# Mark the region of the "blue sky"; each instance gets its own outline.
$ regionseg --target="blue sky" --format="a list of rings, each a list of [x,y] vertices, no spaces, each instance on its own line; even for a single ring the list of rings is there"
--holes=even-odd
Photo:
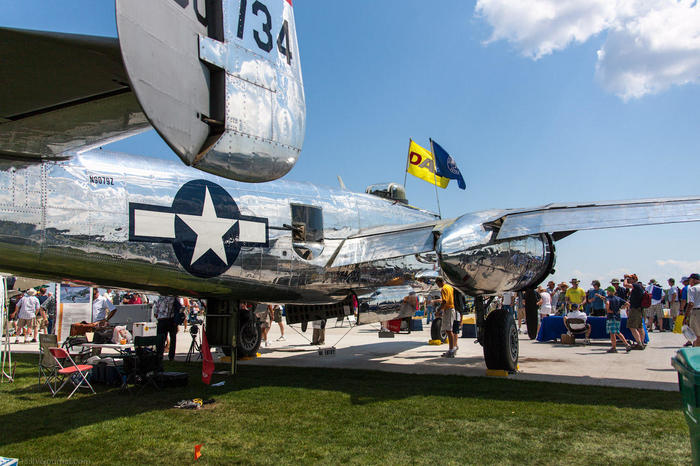
[[[668,62],[681,56],[675,46],[696,57],[699,32],[693,21],[665,39],[672,43],[659,46],[653,31],[678,14],[674,0],[654,10],[621,11],[600,0],[522,0],[516,8],[531,6],[525,12],[513,10],[506,0],[453,1],[431,2],[408,0],[342,2],[295,0],[295,14],[307,103],[307,132],[299,163],[285,178],[334,186],[339,174],[350,189],[362,192],[368,184],[385,181],[403,182],[409,137],[426,147],[431,136],[453,155],[467,182],[467,191],[458,190],[455,182],[439,194],[444,218],[482,209],[535,206],[548,203],[700,195],[695,166],[700,159],[700,90],[698,65]],[[606,281],[627,271],[660,279],[700,270],[700,255],[692,245],[700,230],[699,223],[579,232],[558,243],[557,281],[580,277],[586,286],[594,277]],[[104,0],[56,2],[26,0],[0,4],[0,25],[112,36],[116,35],[112,2]],[[176,159],[153,132],[112,145],[112,149]],[[428,209],[436,209],[434,186],[409,176],[407,187],[410,203]],[[680,13],[697,19],[695,4]],[[624,49],[632,44],[650,43],[649,49]],[[684,70],[675,76],[667,69]]]

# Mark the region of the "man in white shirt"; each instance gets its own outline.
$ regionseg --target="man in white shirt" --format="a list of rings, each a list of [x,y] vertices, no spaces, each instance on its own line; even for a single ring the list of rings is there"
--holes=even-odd
[[[694,348],[700,346],[700,274],[694,273],[689,276],[689,285],[687,296],[686,315],[689,320],[689,325],[690,327],[696,335],[696,339],[693,343]]]
[[[115,307],[109,299],[104,295],[100,296],[97,288],[93,288],[93,295],[92,312],[93,322],[109,321],[116,311]]]
[[[578,333],[585,329],[585,337],[584,344],[590,344],[591,325],[587,321],[587,315],[580,309],[569,311],[563,318],[565,326],[570,333]],[[576,322],[571,322],[571,319],[576,319]],[[577,321],[580,319],[582,322]]]
[[[36,315],[40,308],[40,304],[34,289],[29,289],[24,296],[17,303],[15,307],[15,311],[10,318],[14,318],[17,313],[18,315],[18,331],[15,343],[19,343],[19,333],[23,333],[24,337],[24,343],[26,343],[28,334],[30,330],[33,332],[33,337],[32,342],[36,342],[37,331],[36,320]]]

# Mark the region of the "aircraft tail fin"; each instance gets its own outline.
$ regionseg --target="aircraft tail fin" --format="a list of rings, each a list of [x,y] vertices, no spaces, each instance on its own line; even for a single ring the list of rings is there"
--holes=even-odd
[[[286,174],[295,164],[303,143],[305,128],[305,101],[293,11],[290,0],[232,1],[116,0],[118,39],[0,29],[0,58],[3,63],[0,75],[9,86],[0,91],[4,108],[0,112],[0,152],[45,157],[57,156],[68,150],[101,143],[152,125],[185,164],[225,177],[248,182],[270,181]],[[20,67],[7,66],[8,59]],[[38,44],[41,53],[34,52]]]

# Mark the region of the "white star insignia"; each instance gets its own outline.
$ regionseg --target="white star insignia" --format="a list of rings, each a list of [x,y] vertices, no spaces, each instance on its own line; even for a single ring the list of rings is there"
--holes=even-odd
[[[228,264],[223,240],[223,236],[238,222],[234,219],[222,218],[217,216],[208,187],[206,187],[204,203],[202,213],[198,216],[194,215],[176,214],[190,228],[196,233],[197,237],[195,246],[190,265],[194,263],[211,249],[227,266]]]

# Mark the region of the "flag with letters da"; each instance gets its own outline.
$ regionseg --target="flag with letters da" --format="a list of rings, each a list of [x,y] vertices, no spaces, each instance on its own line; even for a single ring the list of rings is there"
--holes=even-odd
[[[410,142],[407,166],[407,172],[410,174],[439,187],[445,189],[449,182],[449,178],[440,177],[435,175],[435,164],[432,153],[411,140]]]
[[[459,188],[463,190],[466,189],[466,185],[460,171],[457,167],[456,163],[452,157],[436,142],[431,139],[430,141],[432,150],[436,161],[436,173],[437,175],[445,178],[457,180]]]

